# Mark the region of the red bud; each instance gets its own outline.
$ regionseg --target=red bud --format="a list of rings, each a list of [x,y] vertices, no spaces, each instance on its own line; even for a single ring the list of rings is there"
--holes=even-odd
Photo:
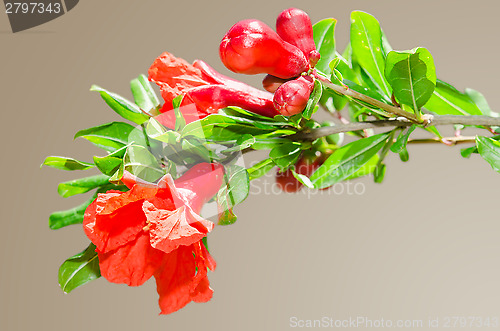
[[[286,42],[277,35],[271,28],[261,21],[255,20],[244,20],[237,23],[226,33],[221,42],[219,50],[220,58],[226,67],[236,73],[252,74],[267,73],[280,78],[286,79],[298,76],[309,69],[309,64],[304,54],[296,47]]]
[[[302,112],[305,108],[314,87],[314,81],[312,77],[308,76],[302,76],[294,80],[289,81],[280,86],[275,93],[273,101],[276,109],[284,116],[291,116]]]
[[[290,8],[280,13],[277,19],[276,28],[278,35],[285,41],[299,48],[310,62],[311,66],[313,66],[319,61],[320,55],[315,46],[313,36],[313,30],[310,18],[304,11],[294,8]]]
[[[221,109],[230,106],[236,106],[261,115],[269,117],[273,117],[279,114],[273,104],[272,95],[266,92],[261,91],[262,93],[266,93],[266,98],[249,92],[236,89],[223,85],[208,85],[206,86],[201,86],[193,89],[188,92],[187,95],[197,106],[208,112],[212,112],[216,109]]]
[[[270,75],[266,75],[262,82],[264,89],[272,93],[276,92],[277,89],[284,83],[288,81],[288,80],[280,78]]]

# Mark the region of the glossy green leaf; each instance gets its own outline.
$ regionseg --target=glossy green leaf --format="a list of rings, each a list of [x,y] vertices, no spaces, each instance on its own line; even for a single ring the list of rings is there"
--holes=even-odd
[[[215,156],[205,144],[195,139],[183,139],[181,145],[182,151],[187,152],[201,158],[202,161],[209,162],[213,162],[215,157]]]
[[[492,111],[486,99],[483,94],[478,91],[475,90],[470,88],[466,88],[465,93],[470,99],[479,109],[483,115],[494,117],[499,117],[500,115],[499,113]]]
[[[436,75],[434,63],[432,56],[428,50],[424,48],[416,48],[409,51],[392,51],[387,55],[385,71],[385,75],[393,90],[394,95],[400,104],[404,104],[410,106],[413,110],[417,111],[426,104],[433,94],[436,84]]]
[[[500,172],[500,142],[496,140],[487,137],[477,136],[476,141],[478,151],[482,158],[486,160],[492,167],[495,171]]]
[[[279,120],[254,113],[239,107],[231,106],[219,110],[219,114],[228,116],[234,118],[240,118],[250,120],[258,125],[261,123],[266,127],[271,126],[282,126],[287,124],[285,119]]]
[[[416,129],[416,128],[415,124],[411,126],[406,128],[401,131],[398,137],[394,143],[391,147],[391,151],[395,153],[399,153],[406,149],[407,143],[410,136],[412,132]]]
[[[317,105],[321,98],[323,87],[322,89],[322,85],[317,78],[314,82],[314,88],[312,92],[305,108],[303,112],[302,113],[303,118],[309,120],[317,109],[318,109]]]
[[[256,141],[255,137],[251,135],[247,134],[243,134],[245,135],[240,136],[233,147],[228,148],[222,151],[222,153],[226,154],[243,150],[252,146]]]
[[[180,133],[173,130],[170,130],[166,128],[156,120],[153,118],[151,118],[148,123],[146,128],[146,132],[149,137],[156,140],[170,144],[174,144],[179,142],[181,137]]]
[[[101,157],[94,156],[94,162],[98,169],[104,174],[108,176],[111,176],[116,172],[123,162],[123,160],[124,159],[111,156],[107,156]]]
[[[55,230],[69,225],[82,223],[83,221],[85,211],[88,206],[93,202],[97,195],[96,192],[91,198],[80,205],[65,211],[59,211],[52,213],[49,217],[49,229]]]
[[[80,161],[72,158],[64,157],[52,156],[48,156],[44,161],[41,166],[45,165],[57,169],[70,171],[77,170],[85,170],[90,169],[95,166],[91,163]]]
[[[135,103],[143,110],[150,113],[155,114],[155,113],[160,105],[158,98],[146,76],[141,74],[139,77],[131,81],[130,84]]]
[[[103,185],[109,184],[109,176],[103,175],[97,175],[93,176],[82,178],[61,183],[58,186],[58,194],[63,197],[68,197],[84,193]]]
[[[379,22],[371,15],[360,11],[354,11],[351,15],[351,22],[350,37],[353,57],[356,61],[371,79],[387,96],[391,96],[391,88],[387,83],[385,77],[385,61],[382,43],[382,33]]]
[[[335,58],[336,51],[335,44],[335,39],[334,35],[335,27],[337,20],[332,18],[328,18],[320,21],[313,25],[313,38],[317,49],[321,56],[315,68],[323,73],[328,76],[331,74],[331,70],[329,66],[330,62]]]
[[[101,96],[108,105],[117,113],[124,118],[133,122],[137,124],[141,124],[145,122],[149,119],[149,116],[143,113],[139,107],[133,103],[114,93],[108,91],[98,86],[93,85],[90,90],[99,92]]]
[[[181,130],[185,127],[186,123],[186,120],[185,120],[183,115],[180,110],[180,106],[184,97],[185,96],[181,94],[173,99],[172,103],[175,114],[176,121],[175,122],[175,131],[179,132]]]
[[[314,187],[309,177],[305,176],[307,175],[297,173],[293,168],[291,171],[294,177],[302,184],[308,188],[313,189]]]
[[[366,138],[360,139],[345,145],[334,152],[313,174],[310,178],[315,187],[320,189],[333,185],[346,179],[356,172],[374,156],[384,145],[388,137],[388,133],[383,133]]]
[[[472,154],[476,154],[478,153],[477,146],[472,146],[474,147],[470,147],[462,149],[461,150],[460,152],[462,157],[465,158],[470,158]]]
[[[271,150],[269,156],[273,161],[281,170],[285,170],[291,166],[291,165],[295,164],[299,157],[301,153],[301,144],[297,142],[291,142],[280,145],[276,147]]]
[[[362,166],[354,173],[345,179],[346,180],[350,180],[355,179],[369,175],[374,173],[377,168],[379,164],[380,158],[378,154],[375,154],[371,159]]]
[[[249,119],[239,118],[217,114],[212,114],[200,120],[187,124],[183,129],[180,137],[193,136],[203,139],[220,140],[226,141],[231,140],[236,140],[243,134],[259,135],[272,133],[277,130],[276,126],[261,122],[256,122]],[[289,130],[282,130],[282,134],[292,133],[295,131]]]
[[[217,195],[217,202],[219,209],[219,213],[232,210],[234,206],[244,201],[248,196],[250,187],[249,184],[249,175],[246,169],[239,166],[233,165],[225,168],[225,181],[223,186],[219,191]],[[232,217],[228,219],[232,222],[227,222],[228,218],[224,224],[219,221],[219,224],[225,225],[234,223],[236,219]],[[235,215],[232,212],[230,214]]]
[[[80,131],[75,134],[74,138],[82,137],[88,140],[98,147],[108,151],[113,152],[124,147],[128,144],[128,139],[129,135],[134,129],[133,125],[121,122],[112,122]]]
[[[275,165],[272,159],[268,158],[261,161],[249,168],[247,170],[249,174],[249,179],[252,180],[259,178],[265,175],[275,167]]]
[[[449,84],[438,79],[435,90],[429,101],[425,104],[425,108],[434,113],[440,115],[481,115],[482,113],[476,104],[465,94],[459,91]]]
[[[95,245],[91,243],[84,251],[66,260],[60,267],[58,277],[60,287],[65,293],[69,293],[76,288],[100,277],[101,276],[98,258]]]
[[[163,170],[155,157],[150,152],[146,147],[138,145],[133,145],[128,147],[124,159],[124,168],[136,176],[142,179],[150,182],[154,182],[165,174]]]
[[[400,160],[403,162],[408,162],[409,160],[409,154],[407,149],[403,149],[399,154]]]
[[[63,211],[57,211],[53,213],[49,216],[49,228],[53,230],[60,229],[60,228],[75,224],[80,224],[83,222],[85,210],[93,201],[97,197],[97,193],[104,193],[110,190],[127,191],[128,189],[125,185],[120,185],[106,184],[98,187],[96,192],[85,202],[73,208]]]

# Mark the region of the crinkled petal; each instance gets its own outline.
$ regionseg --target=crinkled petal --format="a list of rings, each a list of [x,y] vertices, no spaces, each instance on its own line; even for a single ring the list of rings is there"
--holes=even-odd
[[[109,192],[111,193],[99,194],[95,201],[86,209],[84,216],[83,226],[85,234],[96,246],[99,251],[106,253],[115,249],[135,239],[146,224],[146,218],[142,209],[142,201],[134,201],[119,208],[114,213],[101,215],[100,212],[106,209],[110,200],[117,198],[127,193],[119,192]]]
[[[97,208],[97,213],[100,215],[106,215],[111,214],[115,212],[121,208],[128,206],[132,203],[137,202],[154,197],[157,193],[157,187],[147,187],[139,185],[134,185],[131,190],[125,192],[121,192],[121,194],[108,197],[105,202],[102,209]]]
[[[162,96],[167,103],[171,103],[173,99],[179,95],[183,94],[188,90],[194,87],[208,84],[203,78],[201,71],[182,59],[178,58],[167,52],[163,52],[154,62],[148,71],[149,79],[155,82],[161,88]]]
[[[207,275],[207,270],[203,260],[194,255],[202,243],[199,242],[190,246],[181,246],[166,256],[163,267],[155,276],[157,285],[157,289],[159,296],[159,305],[161,310],[161,314],[168,314],[179,310],[192,301],[201,302],[206,302],[212,297],[213,291],[209,286]]]
[[[149,236],[147,232],[142,232],[135,240],[115,250],[103,253],[98,250],[98,255],[101,275],[109,281],[115,283],[123,283],[132,286],[140,286],[152,276],[160,266],[165,255],[164,253],[151,247],[149,240]]]
[[[187,246],[199,241],[209,233],[214,227],[213,223],[204,219],[192,211],[189,207],[183,206],[173,211],[169,211],[156,208],[153,204],[146,201],[143,205],[143,209],[150,227],[150,231],[151,245],[155,248],[161,250],[166,253],[169,253],[181,245]]]

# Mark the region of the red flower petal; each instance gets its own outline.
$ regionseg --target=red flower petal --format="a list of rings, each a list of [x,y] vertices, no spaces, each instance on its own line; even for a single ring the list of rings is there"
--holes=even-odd
[[[136,239],[129,243],[112,251],[105,253],[98,251],[98,255],[101,275],[109,281],[115,283],[124,283],[130,286],[140,286],[151,277],[160,266],[165,255],[164,253],[151,247],[149,240],[149,236],[146,232],[142,232]]]
[[[193,256],[200,248],[201,242],[188,246],[181,246],[166,256],[163,267],[155,276],[157,285],[157,289],[159,296],[159,305],[161,310],[161,314],[168,314],[179,310],[192,301],[201,302],[206,302],[212,297],[213,291],[208,285],[207,272],[206,266],[204,263],[204,259],[197,256]]]
[[[100,213],[108,207],[108,202],[115,198],[119,198],[126,193],[109,192],[104,194],[99,194],[95,201],[87,208],[84,215],[83,228],[88,238],[96,245],[98,250],[105,253],[115,249],[135,239],[142,229],[146,224],[146,218],[142,210],[142,201],[134,201],[117,209],[116,213],[100,215]]]
[[[208,84],[203,78],[201,71],[182,59],[178,58],[167,52],[163,52],[154,62],[148,71],[149,79],[159,85],[162,93],[162,96],[167,103],[171,103],[176,96],[183,94],[189,89],[194,87]]]
[[[209,233],[214,227],[213,223],[204,219],[192,211],[189,207],[183,206],[172,212],[165,210],[158,209],[152,204],[146,201],[143,206],[148,222],[151,226],[150,230],[151,246],[164,252],[169,253],[181,245],[187,246],[199,241]]]

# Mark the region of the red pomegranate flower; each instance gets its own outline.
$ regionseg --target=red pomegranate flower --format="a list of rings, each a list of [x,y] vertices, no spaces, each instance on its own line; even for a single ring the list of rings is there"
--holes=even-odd
[[[149,79],[157,84],[160,88],[162,96],[165,102],[161,110],[162,114],[156,117],[159,122],[170,128],[175,127],[175,115],[172,104],[173,99],[181,94],[185,96],[179,109],[188,123],[195,121],[228,106],[237,106],[262,115],[272,117],[279,114],[275,109],[273,103],[273,95],[265,91],[259,90],[241,82],[220,74],[203,61],[197,59],[192,65],[182,59],[178,58],[167,52],[163,52],[154,62],[148,71]]]
[[[161,178],[157,184],[144,182],[126,171],[122,180],[131,190],[126,192],[112,191],[98,195],[97,199],[86,209],[83,225],[85,233],[96,246],[102,276],[111,282],[139,286],[153,276],[156,280],[161,313],[166,314],[179,310],[191,301],[205,302],[210,300],[213,292],[209,285],[207,274],[207,268],[214,271],[216,264],[201,240],[213,229],[214,224],[198,215],[202,207],[218,190],[222,183],[223,169],[221,165],[203,163],[195,166],[174,182],[169,173]]]

